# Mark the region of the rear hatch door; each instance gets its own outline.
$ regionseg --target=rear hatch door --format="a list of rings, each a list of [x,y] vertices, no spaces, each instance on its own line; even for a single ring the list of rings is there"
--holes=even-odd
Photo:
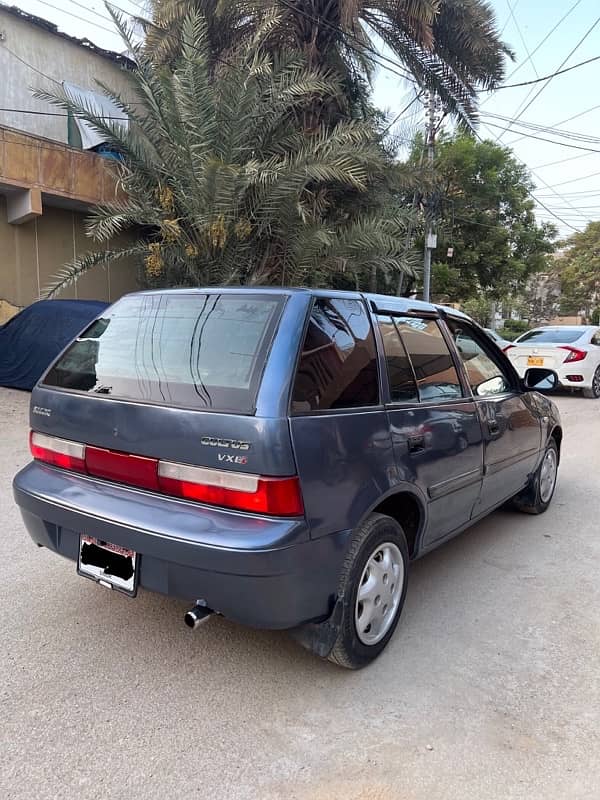
[[[286,417],[255,417],[258,390],[286,301],[285,294],[253,292],[212,292],[192,291],[130,295],[111,307],[68,347],[34,390],[32,402],[31,425],[34,430],[101,448],[191,465],[269,476],[293,475],[296,471]]]

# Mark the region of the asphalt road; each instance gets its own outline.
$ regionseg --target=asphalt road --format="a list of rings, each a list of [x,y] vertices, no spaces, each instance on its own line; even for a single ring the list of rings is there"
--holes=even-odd
[[[11,497],[11,477],[28,459],[26,443],[28,395],[0,389],[0,594],[1,612],[0,799],[19,800],[126,798],[132,800],[419,800],[589,800],[600,797],[600,403],[568,396],[558,398],[566,430],[559,488],[550,511],[539,518],[501,511],[413,566],[403,618],[385,654],[368,669],[352,674],[309,656],[281,634],[246,630],[216,617],[193,634],[182,623],[183,603],[144,593],[134,601],[78,578],[73,564],[32,545]]]

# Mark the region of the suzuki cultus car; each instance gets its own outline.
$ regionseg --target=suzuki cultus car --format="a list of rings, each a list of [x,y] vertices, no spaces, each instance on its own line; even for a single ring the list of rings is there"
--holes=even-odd
[[[244,625],[293,631],[296,639],[319,655],[348,668],[361,668],[381,653],[394,633],[405,599],[410,562],[443,543],[508,501],[530,514],[547,510],[555,489],[562,437],[560,418],[552,401],[532,388],[556,385],[553,371],[531,368],[521,380],[508,360],[479,327],[458,312],[407,299],[329,291],[239,288],[148,292],[126,296],[105,311],[60,356],[34,389],[31,402],[31,462],[14,478],[14,494],[33,541],[74,561],[80,576],[133,597],[140,588],[188,599],[192,607],[184,619],[192,628],[215,612]]]

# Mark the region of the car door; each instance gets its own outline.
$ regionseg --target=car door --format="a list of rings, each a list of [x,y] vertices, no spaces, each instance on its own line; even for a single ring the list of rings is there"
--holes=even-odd
[[[399,480],[417,485],[428,506],[428,521],[420,546],[425,548],[468,523],[474,506],[479,499],[483,472],[483,442],[480,421],[476,405],[465,393],[450,351],[437,319],[431,317],[384,313],[376,315],[378,328],[385,355],[389,388],[386,405]]]
[[[529,476],[537,465],[541,444],[541,423],[532,394],[523,391],[502,357],[487,341],[484,335],[464,319],[448,318],[447,325],[455,341],[479,414],[484,434],[484,476],[478,513],[483,513],[499,505],[516,494],[526,485]]]

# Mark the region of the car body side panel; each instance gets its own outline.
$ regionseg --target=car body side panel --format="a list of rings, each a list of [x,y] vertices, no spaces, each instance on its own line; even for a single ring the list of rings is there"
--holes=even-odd
[[[387,413],[382,407],[361,411],[324,413],[289,418],[295,455],[302,487],[307,519],[313,537],[317,538],[343,528],[354,528],[361,522],[367,510],[399,483],[400,477],[394,457]]]

